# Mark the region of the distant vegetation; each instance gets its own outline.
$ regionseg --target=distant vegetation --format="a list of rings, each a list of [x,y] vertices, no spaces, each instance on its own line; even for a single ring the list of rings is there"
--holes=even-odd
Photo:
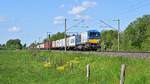
[[[6,44],[0,44],[0,50],[16,50],[25,49],[26,48],[26,44],[22,45],[21,42],[21,40],[19,39],[11,39],[7,41]]]
[[[150,50],[150,15],[146,15],[140,18],[137,18],[136,20],[129,24],[129,25],[124,32],[123,44],[121,45],[123,45],[123,49],[132,50]]]
[[[21,40],[17,39],[11,40],[13,39],[9,40],[6,42],[6,48],[9,49],[22,49],[22,47]]]
[[[108,50],[117,50],[117,41],[118,35],[118,31],[114,30],[104,30],[106,31],[102,31],[101,34],[101,45],[103,50],[104,48],[104,47]]]
[[[134,21],[130,23],[126,29],[122,32],[120,32],[120,50],[125,51],[150,51],[150,45],[149,47],[150,43],[150,15],[145,15],[142,17],[138,18]],[[114,50],[116,51],[118,47],[118,31],[116,30],[106,30],[101,32],[101,47],[103,51],[105,47],[106,49],[107,50]],[[63,33],[58,32],[58,33],[51,36],[51,38],[48,38],[52,41],[57,40],[63,38],[64,38],[65,34]],[[49,40],[47,39],[43,40],[45,41]]]
[[[58,33],[51,35],[53,36],[48,36],[48,38],[46,38],[45,37],[44,42],[49,40],[50,41],[55,41],[60,39],[65,38],[65,33],[63,32],[58,32]]]
[[[0,44],[0,50],[5,50],[6,48],[5,44]]]
[[[120,33],[120,49],[124,51],[124,50],[129,51],[150,51],[150,15],[144,15],[143,17],[139,18],[138,17],[135,21],[131,22],[125,30],[125,31]],[[117,35],[118,31],[114,30],[105,30],[107,31],[102,31],[101,33],[102,37],[101,35],[102,39],[101,42],[102,48],[102,50],[105,45],[107,49],[108,50],[117,50],[117,43],[118,43],[117,39],[118,39]]]

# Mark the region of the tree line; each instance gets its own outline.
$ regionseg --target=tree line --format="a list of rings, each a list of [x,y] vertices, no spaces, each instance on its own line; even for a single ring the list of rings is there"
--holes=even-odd
[[[120,50],[125,51],[150,51],[150,45],[149,47],[150,43],[150,15],[145,15],[141,17],[136,19],[136,20],[130,23],[126,29],[122,32],[120,32]],[[116,30],[105,30],[107,31],[103,31],[101,32],[102,38],[101,43],[102,47],[106,46],[107,50],[117,50],[117,43],[118,45],[117,39],[118,39],[117,35],[118,31]]]
[[[21,40],[19,39],[11,39],[7,41],[6,44],[0,44],[0,50],[15,50],[26,49],[26,44],[21,44]]]

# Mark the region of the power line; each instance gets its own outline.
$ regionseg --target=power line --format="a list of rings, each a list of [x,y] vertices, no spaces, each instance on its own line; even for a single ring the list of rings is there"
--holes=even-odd
[[[135,6],[137,5],[142,3],[143,2],[138,2],[140,3],[134,4],[136,5],[129,8],[130,9],[125,10],[125,12],[120,13],[119,16],[124,16],[122,15],[128,14],[132,12],[136,12],[134,11],[145,7],[150,6],[150,5],[149,1],[147,4],[147,2],[142,4],[143,5]]]
[[[71,26],[67,29],[67,31],[71,29],[77,25],[79,25],[83,22],[84,22],[83,18],[82,20],[75,24]]]
[[[111,28],[116,28],[114,27],[113,27],[102,20],[100,20],[100,22]]]

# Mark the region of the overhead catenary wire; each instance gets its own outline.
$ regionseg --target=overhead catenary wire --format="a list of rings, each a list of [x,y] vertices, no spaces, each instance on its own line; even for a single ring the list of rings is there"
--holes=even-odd
[[[102,20],[99,20],[100,22],[111,28],[116,28],[108,24]]]
[[[127,9],[125,11],[121,12],[116,16],[121,17],[122,17],[127,14],[129,14],[133,12],[138,11],[138,9],[141,9],[145,7],[150,6],[150,2],[148,2],[144,3],[146,2],[142,3],[142,1],[139,2],[135,4],[136,5],[131,6]],[[140,4],[140,5],[139,6],[139,4]]]
[[[84,22],[84,19],[82,19],[82,20],[73,25],[68,28],[67,27],[67,31],[78,25],[79,25]]]

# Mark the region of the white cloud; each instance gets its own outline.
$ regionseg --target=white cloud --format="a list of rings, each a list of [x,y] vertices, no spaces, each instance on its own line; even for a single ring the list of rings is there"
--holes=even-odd
[[[82,6],[76,6],[72,8],[72,10],[67,13],[72,14],[77,15],[86,10],[86,8]]]
[[[62,24],[64,22],[62,21],[56,21],[58,20],[55,21],[54,19],[53,23],[56,24]]]
[[[95,6],[96,6],[97,3],[93,1],[85,1],[83,2],[79,5],[78,6],[74,6],[70,11],[67,12],[70,14],[75,15],[75,17],[82,19],[90,19],[92,18],[88,15],[84,14],[86,10],[87,10]]]
[[[87,8],[94,7],[97,3],[96,2],[86,1],[82,3],[83,6]]]
[[[0,16],[0,22],[8,21],[6,20],[9,18],[2,16]]]
[[[66,18],[63,16],[57,16],[53,18],[55,19],[53,20],[61,20]]]
[[[84,2],[80,4],[82,5],[75,6],[67,13],[71,14],[78,15],[90,8],[95,6],[96,4],[96,2],[88,1],[84,1]]]
[[[54,20],[53,23],[56,24],[60,24],[64,23],[64,21],[65,17],[63,16],[57,16],[53,18],[55,19]]]
[[[10,28],[9,27],[8,32],[19,32],[21,29],[15,26],[14,26]]]
[[[91,19],[91,17],[87,15],[76,15],[76,17],[82,19],[86,20]]]

